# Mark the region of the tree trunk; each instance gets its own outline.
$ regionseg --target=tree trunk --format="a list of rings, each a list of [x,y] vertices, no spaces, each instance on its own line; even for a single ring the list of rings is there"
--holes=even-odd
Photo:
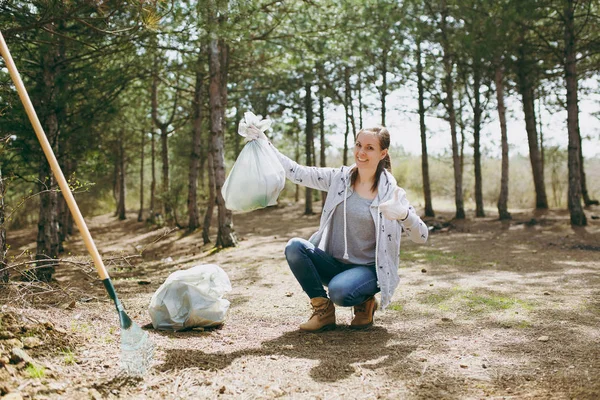
[[[344,73],[345,71],[345,97],[347,106],[346,108],[348,111],[347,115],[352,129],[353,136],[353,140],[356,141],[356,132],[357,134],[352,98],[352,89],[350,83],[350,68],[346,67]]]
[[[115,203],[115,207],[114,216],[118,217],[119,213],[120,199],[120,190],[121,192],[120,183],[120,165],[119,146],[118,139],[114,146],[117,146],[113,149],[114,153],[114,157],[112,160],[114,164],[113,173],[113,195]]]
[[[57,199],[60,205],[59,210],[60,225],[59,234],[60,251],[63,252],[64,250],[62,241],[64,241],[73,234],[73,229],[74,223],[73,216],[69,208],[63,195],[59,193]],[[63,171],[66,177],[70,177],[73,172],[77,170],[77,165],[75,160],[66,154]]]
[[[324,104],[324,98],[322,92],[319,95],[319,116],[320,150],[320,161],[319,163],[320,167],[326,167],[326,162],[325,145],[326,147],[325,138],[325,124],[324,117],[325,119]],[[322,206],[324,206],[326,200],[327,192],[321,191]]]
[[[201,146],[200,152],[199,171],[199,185],[202,193],[206,193],[207,189],[206,184],[206,171],[208,170],[207,163],[208,154],[208,150],[206,146]],[[206,131],[210,142],[210,134],[209,130]]]
[[[207,163],[210,152],[211,135],[210,130],[211,129],[200,129],[205,132],[201,137],[200,155],[199,168],[199,178],[200,186],[202,193],[206,194],[209,190],[206,185],[207,185],[207,173],[211,167],[209,167]],[[203,127],[205,128],[207,126],[205,118],[203,116]],[[203,95],[206,96],[206,87],[205,87]]]
[[[207,154],[207,168],[209,192],[207,204],[204,219],[202,233],[203,238],[203,242],[205,245],[211,242],[210,237],[210,229],[214,208],[216,202],[215,181],[215,173],[211,145],[209,145],[209,150]]]
[[[161,174],[162,182],[161,192],[162,194],[163,214],[166,222],[172,222],[173,214],[172,216],[171,195],[170,191],[169,170],[168,139],[168,131],[166,126],[161,126],[161,131],[160,138],[161,142],[162,176]]]
[[[162,170],[162,212],[166,222],[171,223],[173,219],[169,177],[168,135],[170,126],[176,113],[178,98],[177,92],[173,101],[173,108],[170,117],[165,121],[160,121],[158,114],[158,79],[157,72],[159,59],[155,58],[154,71],[153,70],[151,93],[151,111],[152,119],[155,125],[160,131]]]
[[[297,129],[296,133],[295,148],[295,157],[294,159],[296,163],[300,163],[300,139],[299,132]],[[295,195],[294,200],[295,198],[295,203],[299,203],[300,191],[300,185],[296,184],[295,187]]]
[[[236,107],[235,122],[234,126],[236,130],[236,132],[233,136],[234,140],[234,154],[236,160],[243,148],[242,143],[242,136],[236,133],[243,115],[241,111],[240,100],[238,97]],[[266,113],[262,115],[266,117]]]
[[[6,262],[6,254],[7,250],[6,241],[6,232],[4,224],[5,222],[5,207],[4,198],[6,190],[5,182],[3,178],[1,168],[0,169],[0,283],[4,283],[8,282],[9,278],[8,264]]]
[[[345,102],[344,106],[345,116],[345,124],[344,141],[343,154],[343,158],[342,162],[344,166],[348,164],[348,152],[349,154],[348,138],[350,129],[349,118],[349,112],[347,104]]]
[[[582,188],[581,178],[579,124],[578,117],[578,81],[576,67],[576,42],[574,20],[574,0],[565,0],[564,14],[565,20],[565,30],[564,34],[565,46],[565,72],[567,95],[567,108],[568,148],[568,207],[570,214],[571,225],[576,226],[585,226],[587,223],[586,217],[581,204]]]
[[[600,204],[599,200],[591,199],[589,193],[587,187],[585,170],[584,169],[584,159],[582,149],[582,141],[581,134],[578,128],[579,146],[579,162],[580,168],[581,186],[581,190],[584,203],[585,206],[597,205]]]
[[[156,193],[156,173],[155,140],[154,136],[155,136],[153,129],[150,136],[151,142],[151,177],[150,200],[150,205],[148,219],[149,222],[154,223],[156,222],[155,201]]]
[[[312,155],[312,146],[314,142],[313,117],[311,81],[305,84],[305,111],[306,117],[305,140],[305,144],[306,166],[313,166]],[[305,215],[313,215],[312,200],[312,189],[306,186],[305,191]]]
[[[542,91],[538,88],[538,115],[537,115],[539,130],[539,145],[541,162],[542,170],[545,171],[545,147],[544,142],[545,144],[544,138],[543,125],[541,115],[541,105],[542,99],[539,97],[542,96]]]
[[[358,92],[359,120],[359,130],[363,130],[363,111],[362,90],[362,79],[360,71],[358,75],[357,88]]]
[[[536,195],[536,209],[548,209],[548,204],[545,187],[544,176],[544,172],[540,150],[538,144],[538,137],[536,127],[536,121],[534,105],[534,92],[531,80],[530,62],[526,58],[524,46],[520,46],[518,52],[517,69],[518,87],[522,98],[526,129],[527,133],[531,165]]]
[[[465,134],[466,128],[464,120],[462,119],[462,115],[461,115],[459,124],[460,130],[460,135],[459,156],[459,166],[462,178],[464,171],[464,149],[466,140],[466,136]],[[462,112],[462,106],[461,108],[461,114]]]
[[[381,104],[381,122],[382,126],[386,127],[386,111],[387,89],[388,91],[387,84],[388,58],[387,53],[388,49],[386,45],[382,50],[381,63],[382,70],[381,71],[382,83],[380,96]]]
[[[36,268],[34,274],[35,279],[42,281],[49,282],[52,278],[59,252],[59,223],[58,216],[57,185],[46,158],[41,157],[38,173],[39,178],[40,202],[36,256]],[[59,135],[59,127],[57,111],[57,82],[61,72],[60,61],[61,57],[59,48],[53,46],[46,50],[42,56],[43,63],[42,86],[40,93],[44,93],[47,97],[43,103],[45,107],[45,116],[42,120],[44,130],[50,143],[56,148],[53,149],[56,155]]]
[[[58,230],[59,240],[59,253],[64,252],[64,248],[63,244],[69,236],[69,217],[71,214],[63,195],[58,194],[57,197],[58,216],[59,226]],[[68,181],[72,171],[70,160],[67,155],[60,164],[61,168],[65,177]],[[68,142],[63,145],[67,146]],[[64,153],[68,155],[68,151]]]
[[[63,196],[57,194],[57,218],[59,222],[58,230],[59,242],[59,254],[64,252],[64,247],[63,243],[66,241],[68,236],[66,232],[67,226],[68,216],[70,212],[66,203]]]
[[[474,61],[473,80],[473,88],[474,106],[473,110],[474,116],[474,164],[475,186],[476,217],[485,217],[483,198],[481,159],[481,148],[480,144],[482,112],[480,96],[481,86],[481,66],[478,61]]]
[[[504,76],[503,67],[498,60],[495,71],[495,81],[498,109],[498,116],[500,124],[502,157],[501,160],[501,182],[499,198],[497,204],[499,216],[499,220],[507,220],[511,219],[511,215],[508,211],[509,179],[509,149],[507,136],[506,115],[506,110],[504,102]]]
[[[126,170],[125,157],[125,152],[123,142],[123,133],[119,138],[119,150],[118,154],[119,158],[119,186],[120,190],[119,192],[118,215],[118,220],[126,220],[125,194],[126,190],[125,183]]]
[[[112,182],[112,193],[115,206],[114,216],[118,216],[119,193],[119,166],[118,157],[111,155],[110,159],[113,161]],[[117,151],[114,149],[112,150],[115,152]]]
[[[156,177],[155,173],[156,165],[156,146],[153,131],[152,138],[152,187],[151,208],[152,212],[151,219],[154,223],[156,220]],[[154,123],[156,127],[160,128],[161,123],[158,118],[158,77],[155,75],[159,72],[154,71],[152,79],[151,96],[152,118]],[[158,69],[157,62],[155,58],[155,70]]]
[[[223,39],[211,39],[210,46],[210,77],[209,96],[213,158],[215,177],[216,202],[218,210],[218,217],[219,225],[216,245],[224,248],[236,246],[237,242],[232,222],[232,212],[225,207],[225,202],[221,190],[226,178],[224,156],[225,113],[227,90],[226,84],[228,63],[228,49]]]
[[[452,148],[454,178],[455,200],[456,213],[455,216],[456,219],[464,219],[465,215],[463,194],[462,187],[462,175],[461,158],[459,152],[456,125],[456,117],[453,94],[454,90],[453,81],[453,73],[454,63],[452,59],[450,46],[446,31],[447,23],[447,17],[448,9],[445,0],[442,0],[442,28],[443,64],[445,72],[444,83],[444,87],[446,94],[445,105],[448,115],[448,121],[450,125]]]
[[[57,199],[59,228],[59,253],[64,252],[63,243],[73,231],[73,218],[65,199],[61,193],[57,193]],[[60,147],[62,154],[59,154],[61,168],[67,181],[71,178],[71,174],[75,171],[74,158],[69,138],[63,138],[61,134],[57,141],[61,139]],[[58,40],[58,56],[59,58],[55,67],[57,92],[57,96],[61,98],[60,94],[69,92],[67,81],[62,73],[66,60],[66,53],[65,40]],[[56,111],[56,117],[59,124],[60,131],[60,122],[65,121],[69,112],[69,103],[65,103],[63,99],[60,104],[57,104]],[[58,30],[65,30],[65,21],[58,22]]]
[[[39,176],[40,182],[45,182],[45,184],[40,185],[39,190],[42,192],[40,196],[40,205],[37,242],[35,278],[41,281],[50,282],[55,271],[55,267],[59,252],[58,216],[57,195],[57,185],[45,157],[40,168]],[[52,123],[47,119],[45,131],[48,132],[48,129]]]
[[[314,124],[313,127],[313,141],[311,144],[311,149],[312,159],[313,165],[317,166],[317,162],[316,147],[314,141]],[[314,193],[316,194],[316,190]]]
[[[435,217],[435,215],[432,204],[431,188],[430,183],[427,144],[427,139],[425,119],[424,90],[424,84],[423,67],[421,57],[421,41],[417,39],[417,49],[416,53],[417,61],[417,79],[418,93],[419,117],[422,155],[421,160],[424,198],[425,204],[425,216],[430,217]]]
[[[140,205],[137,219],[138,223],[143,221],[144,193],[144,163],[145,161],[144,156],[145,136],[146,134],[144,130],[142,130],[141,141],[141,146],[140,151],[141,155],[140,170]]]
[[[193,109],[192,144],[192,150],[191,154],[188,184],[188,198],[187,202],[188,212],[188,231],[195,231],[199,226],[199,214],[197,197],[200,154],[202,126],[202,101],[203,85],[202,60],[200,55],[197,62],[196,80],[193,103],[192,104]]]
[[[344,142],[343,155],[343,159],[342,161],[343,165],[347,165],[348,161],[348,155],[349,151],[348,140],[350,129],[350,109],[349,111],[350,103],[350,94],[346,85],[344,93],[344,101],[345,123]],[[345,78],[349,74],[347,66],[344,70]]]

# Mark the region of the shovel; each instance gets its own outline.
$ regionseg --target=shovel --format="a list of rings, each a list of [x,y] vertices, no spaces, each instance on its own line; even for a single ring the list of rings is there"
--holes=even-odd
[[[118,312],[121,330],[121,368],[126,374],[134,376],[143,376],[150,366],[154,351],[154,345],[149,338],[148,333],[143,331],[138,325],[129,318],[117,296],[115,289],[80,211],[37,116],[30,99],[21,79],[1,32],[0,33],[0,54],[4,59],[13,81],[47,159],[55,176],[76,224],[83,238],[85,245],[93,260],[97,271],[110,297],[113,301]]]

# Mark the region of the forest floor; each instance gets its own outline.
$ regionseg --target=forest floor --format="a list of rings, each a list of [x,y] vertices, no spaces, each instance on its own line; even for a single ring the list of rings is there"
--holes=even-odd
[[[219,251],[202,244],[201,233],[186,234],[180,230],[152,229],[131,213],[124,222],[108,214],[90,219],[90,229],[108,267],[118,293],[132,319],[143,326],[150,322],[148,307],[151,297],[171,272],[204,263],[219,264],[229,275],[233,290],[225,296],[231,303],[225,324],[219,329],[179,332],[147,330],[157,349],[152,368],[143,379],[128,378],[119,373],[119,319],[92,267],[86,264],[86,253],[78,234],[66,243],[65,257],[71,261],[57,268],[56,281],[46,288],[14,279],[3,295],[0,318],[0,394],[14,397],[87,399],[113,398],[332,399],[599,399],[600,395],[600,224],[598,207],[587,210],[588,227],[572,230],[566,211],[514,212],[512,222],[501,223],[494,217],[452,221],[452,212],[440,213],[426,245],[403,241],[400,266],[401,282],[387,311],[375,313],[375,326],[362,332],[349,330],[350,308],[337,308],[338,329],[320,334],[301,333],[297,328],[310,314],[308,301],[287,266],[282,250],[290,237],[308,237],[318,228],[318,215],[302,216],[303,205],[285,205],[234,216],[235,229],[241,240],[238,247]],[[12,263],[35,250],[35,229],[7,233]],[[25,347],[25,362],[10,352],[15,347]]]

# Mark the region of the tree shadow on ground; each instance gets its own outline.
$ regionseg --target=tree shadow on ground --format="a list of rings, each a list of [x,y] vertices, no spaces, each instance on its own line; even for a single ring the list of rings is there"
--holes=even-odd
[[[108,378],[98,380],[90,386],[97,390],[100,394],[107,397],[113,395],[118,394],[122,390],[127,387],[131,388],[140,386],[143,382],[143,378],[139,377],[133,377],[129,376],[124,373],[121,373],[116,376]],[[92,399],[96,396],[91,395]]]
[[[310,375],[315,381],[324,382],[334,382],[349,377],[355,370],[352,364],[369,362],[368,368],[373,370],[391,365],[396,365],[414,351],[416,347],[398,344],[388,345],[386,343],[395,337],[382,327],[375,327],[362,331],[354,331],[344,327],[338,327],[335,331],[313,334],[297,331],[288,332],[275,339],[263,342],[258,349],[244,349],[229,353],[224,352],[208,353],[199,350],[193,351],[186,349],[174,349],[167,351],[165,362],[159,367],[161,371],[178,370],[194,367],[205,370],[221,370],[233,363],[236,359],[244,357],[259,357],[282,356],[299,359],[316,360],[320,362],[310,370]]]

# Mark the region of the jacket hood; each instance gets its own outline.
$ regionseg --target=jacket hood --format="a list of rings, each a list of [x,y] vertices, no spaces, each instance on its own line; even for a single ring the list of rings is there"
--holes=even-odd
[[[395,189],[397,185],[397,181],[394,177],[388,170],[384,169],[381,174],[378,184],[378,194],[371,205],[376,206],[390,199],[393,195]],[[356,164],[351,164],[345,171],[346,186],[350,186],[350,178],[353,171],[356,167]]]

